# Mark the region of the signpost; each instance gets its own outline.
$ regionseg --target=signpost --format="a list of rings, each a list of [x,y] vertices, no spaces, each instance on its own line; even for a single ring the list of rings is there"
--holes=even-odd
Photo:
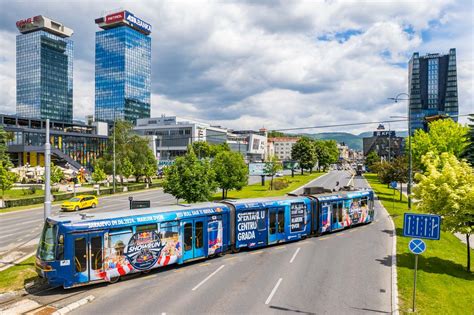
[[[418,255],[423,253],[426,249],[426,244],[421,238],[436,240],[440,240],[440,228],[441,218],[437,215],[426,214],[404,213],[404,220],[403,235],[406,237],[415,237],[409,243],[409,249],[415,256],[414,278],[413,301],[413,313],[416,310],[415,305],[417,273],[418,259]]]
[[[395,195],[395,191],[397,187],[397,183],[396,181],[392,181],[390,184],[390,186],[393,190],[392,203],[392,212],[394,212],[394,203]]]

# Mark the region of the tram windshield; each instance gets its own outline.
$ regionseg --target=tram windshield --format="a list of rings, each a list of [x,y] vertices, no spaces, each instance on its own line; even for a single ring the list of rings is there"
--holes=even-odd
[[[51,261],[55,259],[55,250],[57,238],[57,225],[47,222],[45,223],[38,248],[38,256],[41,260],[46,261]]]

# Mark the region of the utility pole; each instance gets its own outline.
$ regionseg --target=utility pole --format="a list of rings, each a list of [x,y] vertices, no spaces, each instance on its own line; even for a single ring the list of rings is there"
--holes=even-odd
[[[49,119],[46,119],[46,130],[45,153],[45,191],[44,214],[45,221],[51,214],[51,190],[50,171],[51,155],[50,132],[50,126],[49,128],[50,123]]]
[[[116,123],[115,106],[114,108],[114,112],[113,131],[113,192],[115,195],[116,191]]]

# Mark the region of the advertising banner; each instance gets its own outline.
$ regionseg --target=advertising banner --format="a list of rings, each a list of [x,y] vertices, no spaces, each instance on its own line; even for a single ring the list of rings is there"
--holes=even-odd
[[[265,172],[265,163],[249,163],[249,175],[252,176],[259,176],[266,175]]]
[[[111,14],[106,16],[105,20],[106,24],[114,23],[115,22],[122,21],[125,17],[125,11],[121,11],[123,12],[119,12]]]

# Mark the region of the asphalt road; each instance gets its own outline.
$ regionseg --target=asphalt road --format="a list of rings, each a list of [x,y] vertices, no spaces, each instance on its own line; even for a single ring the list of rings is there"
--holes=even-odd
[[[388,214],[376,202],[376,221],[371,224],[298,242],[283,244],[258,250],[252,250],[179,266],[172,266],[143,275],[132,276],[114,285],[102,284],[65,291],[61,289],[52,290],[48,295],[34,297],[41,303],[61,307],[89,295],[95,296],[94,301],[76,310],[72,314],[112,314],[116,313],[191,314],[258,314],[289,313],[346,314],[391,313],[391,278],[390,257],[392,242]],[[333,187],[338,180],[344,186],[350,179],[349,173],[335,171],[316,180],[310,185]],[[355,187],[366,187],[365,179],[354,178]],[[60,302],[52,302],[60,298]]]
[[[7,252],[30,240],[39,238],[40,233],[44,222],[43,210],[36,208],[29,210],[23,210],[0,214],[0,254]],[[119,195],[101,197],[99,203],[96,209],[87,209],[81,210],[81,212],[88,213],[123,210],[128,208],[129,202],[127,197],[132,196],[137,200],[150,200],[153,206],[165,204],[175,203],[176,199],[171,195],[163,193],[163,189],[155,189],[142,192],[132,192]],[[52,210],[53,215],[59,214],[59,205],[53,205]]]

